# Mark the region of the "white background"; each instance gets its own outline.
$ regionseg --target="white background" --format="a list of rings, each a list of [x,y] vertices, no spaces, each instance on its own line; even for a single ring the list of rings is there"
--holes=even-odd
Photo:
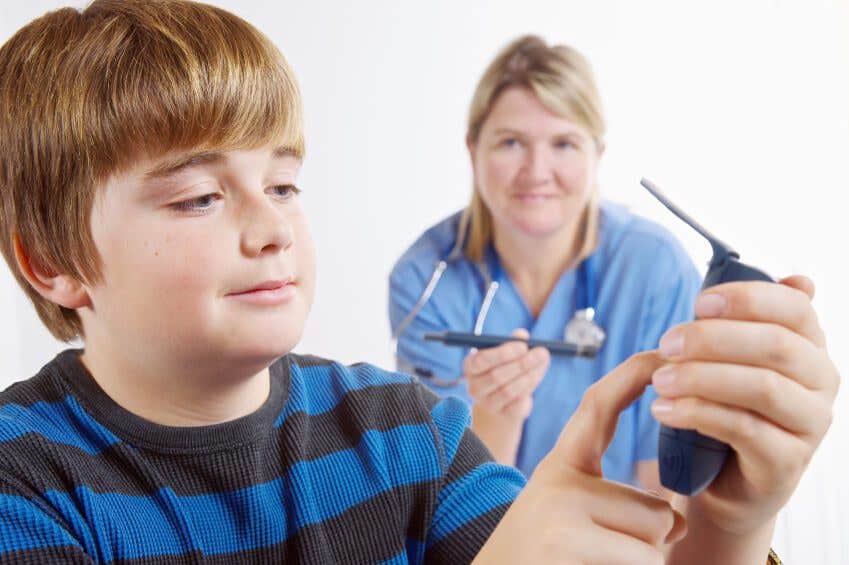
[[[299,77],[305,101],[308,150],[301,180],[319,254],[319,284],[315,306],[299,349],[344,360],[392,365],[386,310],[386,278],[394,260],[424,228],[467,203],[471,178],[463,141],[467,108],[475,83],[495,51],[520,33],[537,33],[549,40],[569,43],[586,53],[596,70],[609,123],[608,150],[601,164],[603,193],[668,226],[682,241],[700,266],[709,259],[709,247],[650,198],[637,184],[642,175],[653,179],[682,206],[741,252],[743,259],[779,276],[801,271],[819,285],[815,303],[829,337],[831,355],[844,376],[849,374],[846,244],[846,195],[849,179],[849,2],[762,0],[708,2],[524,0],[472,1],[263,2],[243,0],[214,2],[254,22],[283,50]],[[849,563],[849,456],[849,394],[845,386],[837,401],[834,424],[777,526],[775,545],[787,563]],[[63,346],[50,338],[4,267],[0,273],[0,386],[29,376]],[[0,4],[0,42],[34,17],[67,3],[43,0]]]

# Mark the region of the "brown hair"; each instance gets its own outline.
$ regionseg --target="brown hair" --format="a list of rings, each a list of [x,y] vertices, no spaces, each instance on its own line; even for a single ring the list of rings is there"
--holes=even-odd
[[[604,144],[605,125],[600,100],[591,69],[586,59],[576,50],[564,45],[548,46],[540,37],[529,35],[514,40],[501,51],[487,68],[477,86],[471,103],[468,122],[467,141],[475,144],[483,125],[500,94],[510,87],[528,88],[549,111],[578,123],[591,134],[598,149]],[[492,238],[492,217],[481,197],[478,188],[474,185],[470,202],[461,219],[459,233],[468,234],[464,253],[470,260],[479,261]],[[582,218],[581,243],[575,262],[579,261],[590,254],[596,245],[598,218],[598,189],[594,186],[592,195]]]
[[[96,0],[82,11],[66,8],[51,12],[27,24],[0,48],[0,249],[18,281],[34,304],[39,316],[54,336],[65,341],[82,335],[81,321],[76,311],[62,307],[40,296],[27,282],[16,264],[13,241],[16,236],[35,264],[46,273],[67,274],[89,285],[99,281],[101,263],[90,234],[89,219],[96,188],[141,157],[156,157],[173,150],[251,148],[281,139],[296,155],[302,155],[304,144],[299,92],[293,75],[281,53],[262,33],[243,20],[219,8],[183,0]]]

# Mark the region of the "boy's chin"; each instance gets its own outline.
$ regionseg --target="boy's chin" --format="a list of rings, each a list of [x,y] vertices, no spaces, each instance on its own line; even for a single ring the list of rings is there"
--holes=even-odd
[[[229,356],[235,360],[242,360],[248,363],[266,366],[289,353],[301,339],[301,333],[280,332],[275,335],[260,336],[248,341],[236,344],[229,348]]]

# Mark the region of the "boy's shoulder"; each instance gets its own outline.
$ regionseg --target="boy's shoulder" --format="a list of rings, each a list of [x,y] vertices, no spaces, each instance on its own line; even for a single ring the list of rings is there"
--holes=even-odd
[[[291,379],[287,412],[302,410],[312,413],[318,413],[335,409],[344,404],[346,417],[371,420],[368,424],[381,427],[406,423],[421,423],[432,418],[435,407],[446,400],[438,397],[420,383],[417,378],[407,374],[382,369],[372,364],[360,362],[349,365],[313,355],[289,354],[271,367],[274,374],[274,367],[287,362]]]
[[[78,351],[68,350],[61,353],[31,378],[12,384],[0,393],[0,479],[11,472],[15,474],[24,463],[33,461],[56,450],[56,446],[67,446],[90,453],[96,453],[115,442],[116,438],[104,428],[91,419],[67,386],[66,376],[62,373],[73,363]]]
[[[14,383],[0,393],[0,441],[4,442],[30,434],[40,435],[68,431],[62,416],[72,409],[73,401],[62,383],[59,366],[61,358],[70,352],[64,352],[45,366],[35,375],[25,380]]]
[[[426,434],[435,450],[439,466],[445,471],[454,450],[467,434],[471,423],[471,413],[465,402],[453,396],[439,397],[423,385],[418,378],[407,374],[385,370],[368,363],[357,363],[349,365],[315,356],[290,354],[285,359],[290,365],[291,381],[289,399],[283,418],[301,410],[312,416],[320,414],[344,421],[345,425],[364,430],[384,431],[389,430],[428,430]],[[424,438],[418,438],[419,447]]]

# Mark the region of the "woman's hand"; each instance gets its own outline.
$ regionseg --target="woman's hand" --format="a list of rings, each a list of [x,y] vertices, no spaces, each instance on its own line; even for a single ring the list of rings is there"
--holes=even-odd
[[[660,397],[653,406],[653,414],[665,425],[693,430],[728,443],[734,450],[720,474],[707,489],[687,502],[689,519],[733,540],[760,532],[767,545],[775,516],[791,495],[830,424],[834,399],[838,390],[839,376],[827,353],[824,336],[810,302],[814,292],[810,279],[796,276],[783,280],[781,284],[753,282],[724,284],[704,291],[696,303],[697,321],[674,327],[662,338],[660,351],[668,362],[654,374],[653,383]],[[685,560],[689,562],[698,551],[692,551]]]
[[[550,355],[547,349],[540,347],[529,350],[526,343],[514,341],[496,347],[474,351],[465,358],[462,371],[467,380],[469,393],[473,400],[472,428],[484,442],[499,462],[513,465],[521,436],[522,427],[533,406],[532,394],[547,371],[550,363]],[[519,329],[511,334],[524,340],[529,337],[527,330]]]
[[[476,563],[512,563],[659,564],[664,562],[664,552],[670,543],[681,538],[685,529],[683,518],[664,499],[628,486],[604,480],[601,473],[601,458],[614,434],[619,414],[639,396],[650,381],[652,373],[663,364],[662,358],[654,352],[635,355],[587,390],[580,405],[562,432],[557,444],[539,465],[526,486],[504,517],[476,559]]]

